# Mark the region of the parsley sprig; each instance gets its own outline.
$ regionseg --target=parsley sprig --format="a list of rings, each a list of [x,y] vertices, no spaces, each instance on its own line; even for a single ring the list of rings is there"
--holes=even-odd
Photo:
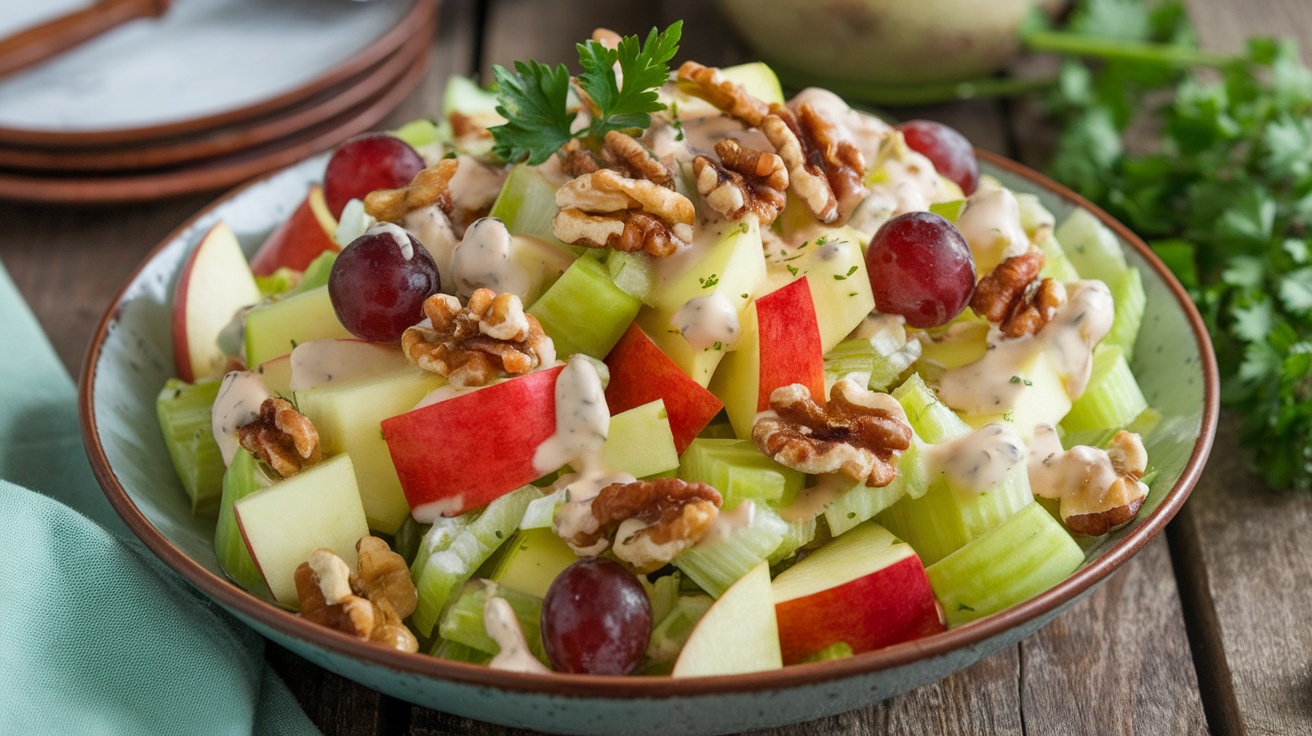
[[[1253,38],[1244,54],[1226,59],[1202,56],[1215,71],[1200,75],[1177,64],[1112,59],[1096,65],[1066,61],[1051,103],[1064,128],[1051,166],[1053,175],[1101,205],[1145,238],[1189,290],[1209,327],[1222,371],[1222,399],[1243,417],[1241,436],[1261,474],[1274,489],[1312,490],[1312,232],[1312,72],[1301,63],[1293,43]],[[1193,39],[1183,7],[1177,0],[1148,7],[1123,0],[1081,0],[1072,21],[1073,29],[1091,36],[1112,35],[1142,44],[1167,47],[1187,58]],[[1144,146],[1126,147],[1131,128],[1137,145],[1144,143],[1144,128],[1161,131]]]
[[[663,32],[653,28],[641,44],[637,36],[624,36],[614,50],[592,39],[577,45],[582,73],[572,78],[564,63],[552,67],[535,61],[515,62],[513,72],[495,64],[492,69],[497,85],[498,111],[508,122],[490,129],[494,137],[493,153],[506,162],[526,161],[533,166],[545,161],[571,139],[579,139],[592,150],[597,150],[609,130],[638,130],[650,126],[652,113],[665,109],[656,92],[669,79],[669,62],[678,51],[683,21],[676,21]],[[578,111],[570,108],[570,83],[578,88],[589,112],[587,125],[575,131]]]

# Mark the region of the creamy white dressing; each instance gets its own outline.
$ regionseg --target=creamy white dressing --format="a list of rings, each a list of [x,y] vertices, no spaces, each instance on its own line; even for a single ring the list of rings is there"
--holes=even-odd
[[[571,357],[556,379],[554,390],[556,406],[556,432],[535,450],[533,462],[535,470],[542,474],[556,470],[568,464],[584,472],[600,466],[600,453],[608,434],[610,417],[601,377],[593,361],[579,354]]]
[[[488,665],[491,668],[517,672],[546,674],[551,671],[532,655],[521,626],[510,603],[502,597],[489,597],[485,604],[483,613],[485,630],[498,646],[499,650]]]
[[[736,505],[733,509],[726,511],[721,509],[712,523],[696,546],[710,546],[731,536],[739,530],[749,527],[754,523],[756,516],[756,505],[751,499],[745,499]]]
[[[841,495],[857,485],[857,481],[843,473],[827,473],[815,476],[816,482],[812,485],[801,490],[794,501],[778,511],[784,521],[791,523],[813,518],[822,513],[827,506]]]
[[[775,150],[763,133],[756,128],[747,128],[735,119],[722,115],[685,119],[682,124],[686,146],[683,150],[691,154],[710,154],[718,141],[725,139],[735,139],[742,147],[760,151],[771,151]],[[682,160],[680,153],[676,151],[676,160]]]
[[[290,355],[291,380],[290,389],[297,391],[373,376],[408,364],[408,361],[396,346],[351,339],[324,339],[298,343]]]
[[[685,303],[673,317],[671,326],[679,331],[692,348],[699,350],[712,349],[731,350],[736,343],[741,333],[738,311],[725,295],[717,293],[696,297]]]
[[[327,604],[331,605],[339,603],[354,595],[349,583],[350,569],[346,562],[335,554],[322,550],[310,555],[306,562],[314,574],[321,592]]]
[[[1121,506],[1147,493],[1147,486],[1137,479],[1133,485],[1115,470],[1109,452],[1080,444],[1063,451],[1056,429],[1047,423],[1036,426],[1028,451],[1027,466],[1031,488],[1036,496],[1060,500],[1059,512],[1063,519],[1073,516],[1096,513]],[[1125,492],[1133,488],[1127,498]],[[1112,490],[1119,490],[1113,498]],[[1117,484],[1121,480],[1126,480],[1125,484]]]
[[[401,253],[404,260],[409,261],[414,257],[414,244],[407,230],[395,224],[388,222],[378,222],[371,226],[365,233],[372,235],[385,235],[391,237]]]
[[[499,293],[512,293],[524,298],[534,280],[524,267],[511,259],[512,236],[502,221],[495,218],[486,217],[478,219],[467,228],[463,239],[454,250],[450,273],[455,295],[465,301],[477,288],[488,288]]]
[[[440,276],[444,278],[450,271],[452,256],[459,242],[448,217],[437,204],[412,210],[404,216],[402,224],[424,247],[433,259]]]
[[[250,422],[257,418],[261,404],[272,396],[259,373],[252,371],[232,371],[224,376],[212,407],[211,430],[222,455],[225,466],[230,465],[239,448],[239,442],[236,433],[237,428]]]
[[[463,494],[446,497],[427,503],[412,507],[412,515],[416,521],[425,524],[431,524],[441,517],[448,517],[456,515],[465,510],[465,505]]]
[[[941,443],[927,445],[923,453],[930,478],[942,477],[952,489],[968,492],[982,493],[996,487],[1015,468],[1026,458],[1026,446],[1014,429],[1005,424],[991,423],[979,429]]]
[[[822,118],[834,125],[838,137],[854,145],[868,164],[875,161],[884,142],[893,132],[892,126],[877,117],[854,110],[838,95],[828,90],[813,87],[801,90],[789,101],[789,108],[796,109],[802,104],[809,104]]]
[[[850,216],[848,224],[868,239],[890,218],[909,212],[927,210],[931,204],[947,201],[959,195],[948,188],[926,157],[907,148],[898,135],[895,144],[886,145],[882,156],[870,164],[870,173],[866,176],[867,195]]]
[[[1109,332],[1114,316],[1114,308],[1110,292],[1100,280],[1078,281],[1067,285],[1068,300],[1042,329],[1034,335],[1011,338],[1004,337],[995,329],[990,331],[989,346],[984,356],[975,362],[944,371],[938,385],[939,398],[949,407],[969,415],[1003,413],[1015,407],[1029,386],[1025,375],[1036,360],[1050,359],[1070,398],[1074,399],[1083,394],[1091,373],[1093,348]]]
[[[565,490],[565,501],[556,507],[553,517],[552,527],[556,534],[567,542],[582,535],[594,535],[599,528],[599,522],[591,509],[592,500],[607,486],[617,483],[632,483],[637,479],[628,473],[609,473],[596,469],[590,469],[581,473],[568,475],[558,480],[556,485]],[[607,548],[609,541],[603,537],[591,546],[581,547],[570,546],[579,556],[596,556]]]
[[[1025,253],[1030,245],[1029,238],[1021,223],[1019,205],[1014,194],[1007,189],[979,189],[970,197],[955,224],[972,251],[977,272],[981,277],[1007,258]]]

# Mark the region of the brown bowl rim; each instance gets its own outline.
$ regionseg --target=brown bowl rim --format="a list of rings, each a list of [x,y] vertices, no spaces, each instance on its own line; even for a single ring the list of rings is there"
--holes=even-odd
[[[1157,535],[1180,509],[1201,476],[1214,439],[1219,411],[1218,367],[1203,320],[1182,286],[1137,235],[1087,200],[1036,171],[991,152],[979,150],[978,158],[1088,210],[1131,246],[1167,286],[1191,327],[1199,352],[1204,385],[1200,435],[1176,483],[1142,523],[1054,588],[998,613],[939,634],[842,659],[783,667],[779,670],[723,676],[682,678],[517,673],[381,648],[312,623],[248,593],[190,559],[166,539],[141,513],[111,470],[94,421],[94,379],[101,348],[127,289],[148,262],[212,209],[237,196],[256,183],[237,188],[201,210],[157,245],[119,290],[96,330],[79,379],[79,418],[85,446],[95,474],[112,506],[147,547],[178,573],[222,605],[283,634],[379,668],[463,684],[506,691],[583,698],[635,698],[658,699],[772,691],[851,678],[900,667],[984,642],[1055,610],[1103,581]]]
[[[375,65],[393,52],[420,27],[426,23],[436,14],[437,0],[412,0],[411,5],[394,25],[357,53],[300,86],[277,95],[230,110],[162,124],[91,131],[66,132],[44,129],[31,129],[0,126],[0,142],[11,144],[59,149],[104,146],[157,141],[239,123],[282,110],[344,81]]]

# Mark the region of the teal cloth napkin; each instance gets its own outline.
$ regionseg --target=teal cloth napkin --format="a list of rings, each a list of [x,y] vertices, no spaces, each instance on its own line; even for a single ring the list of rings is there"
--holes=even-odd
[[[0,551],[0,731],[7,733],[186,734],[318,733],[280,679],[263,660],[264,639],[218,607],[153,557],[118,518],[93,478],[79,435],[75,386],[6,271],[0,263]]]

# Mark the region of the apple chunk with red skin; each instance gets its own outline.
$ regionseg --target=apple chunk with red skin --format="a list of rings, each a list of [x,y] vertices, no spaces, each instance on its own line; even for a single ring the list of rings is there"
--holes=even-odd
[[[250,263],[251,271],[258,276],[268,275],[283,267],[303,272],[311,261],[326,250],[340,250],[334,238],[337,225],[336,221],[329,211],[320,185],[313,183],[306,198],[281,225],[270,234],[257,250]]]
[[[769,408],[769,398],[774,389],[793,384],[803,384],[819,402],[824,396],[824,362],[821,338],[808,277],[803,277],[758,298],[744,310],[739,341],[734,350],[725,356],[710,383],[710,390],[722,400],[736,435],[740,438],[750,438],[755,417],[758,412]]]
[[[218,345],[219,334],[231,323],[238,310],[260,301],[261,295],[245,256],[235,236],[225,223],[219,222],[207,233],[185,261],[176,286],[171,323],[176,374],[181,380],[190,383],[202,378],[220,376],[226,371],[227,357]]]
[[[784,664],[791,664],[840,641],[848,644],[854,653],[870,651],[946,630],[922,563],[911,547],[874,522],[866,522],[844,533],[778,575],[773,582],[775,605]]]
[[[455,396],[382,421],[380,426],[408,504],[417,521],[429,523],[439,516],[455,516],[482,506],[544,474],[533,463],[536,449],[556,432],[555,383],[563,365],[549,369],[537,371]]]
[[[635,321],[628,329],[604,360],[611,374],[605,393],[610,413],[614,415],[663,398],[674,440],[676,452],[680,455],[723,406],[722,402],[703,386],[689,376],[655,344]]]

